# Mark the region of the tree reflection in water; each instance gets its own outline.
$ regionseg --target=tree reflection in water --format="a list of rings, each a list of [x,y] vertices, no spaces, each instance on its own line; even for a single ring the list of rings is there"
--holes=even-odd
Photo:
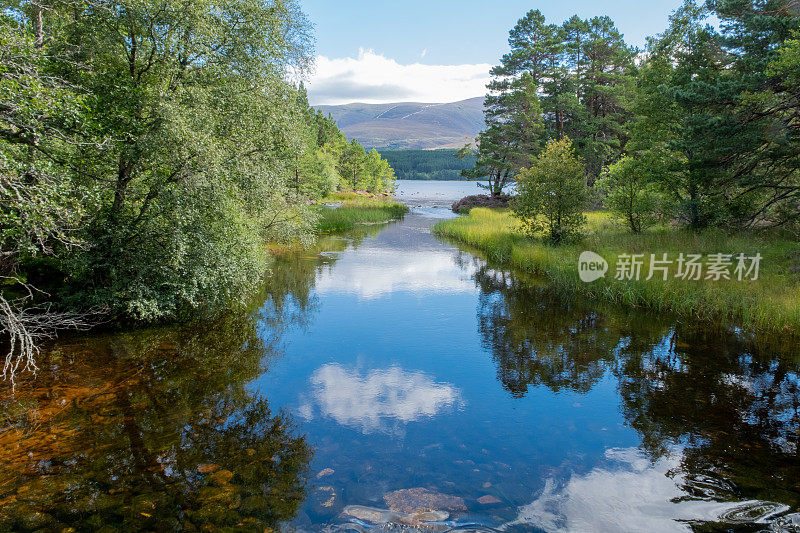
[[[266,401],[247,390],[246,383],[262,372],[262,365],[275,352],[255,335],[258,316],[248,312],[192,328],[151,330],[65,341],[47,355],[38,378],[19,384],[16,397],[5,397],[1,404],[4,430],[0,436],[0,530],[56,530],[69,526],[77,529],[132,530],[195,530],[204,529],[261,530],[293,517],[304,496],[303,474],[311,457],[309,447],[285,416],[272,414]]]
[[[683,487],[686,499],[742,500],[754,499],[784,503],[797,510],[800,505],[800,458],[798,451],[800,420],[800,366],[794,353],[781,353],[763,348],[739,333],[705,329],[695,324],[673,323],[641,313],[628,313],[561,298],[501,270],[494,270],[482,262],[474,279],[481,291],[478,309],[481,340],[496,360],[498,379],[513,397],[522,398],[531,387],[545,386],[556,392],[565,389],[586,394],[609,372],[617,379],[623,417],[641,436],[641,448],[653,462],[681,450],[680,468],[687,481]]]
[[[262,293],[254,296],[261,308],[237,311],[210,323],[61,340],[42,360],[40,375],[18,384],[16,396],[0,396],[0,530],[97,530],[110,531],[223,530],[264,531],[294,517],[304,497],[305,475],[312,451],[286,415],[272,413],[266,400],[249,390],[247,384],[266,370],[265,365],[281,354],[281,337],[288,327],[303,327],[318,305],[312,291],[316,274],[336,261],[335,255],[317,256],[320,250],[344,250],[381,230],[378,226],[358,229],[346,238],[322,238],[316,249],[288,252],[273,265]]]
[[[786,503],[796,509],[800,502],[800,458],[798,454],[800,411],[799,366],[797,360],[787,355],[765,352],[734,335],[714,335],[694,326],[678,325],[653,349],[641,353],[626,351],[616,373],[623,402],[623,413],[628,423],[642,435],[642,447],[652,457],[659,457],[671,446],[680,445],[684,448],[682,465],[695,482],[685,488],[691,497],[719,497],[768,500]]]
[[[660,328],[649,321],[628,317],[631,323],[621,322],[619,318],[597,310],[581,302],[565,300],[543,289],[533,288],[519,278],[502,270],[495,270],[482,263],[477,269],[475,280],[481,291],[478,307],[479,330],[484,347],[491,352],[497,364],[498,379],[512,396],[520,398],[525,396],[530,387],[545,386],[556,392],[565,389],[581,393],[590,391],[609,369],[613,369],[617,363],[617,349],[626,330],[646,332],[651,338],[663,334],[667,328]]]

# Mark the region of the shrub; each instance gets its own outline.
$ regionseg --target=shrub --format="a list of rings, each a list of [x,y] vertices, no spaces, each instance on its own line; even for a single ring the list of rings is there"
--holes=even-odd
[[[585,165],[583,160],[574,153],[571,140],[565,137],[561,139],[549,141],[544,151],[531,167],[520,172],[517,179],[518,195],[513,204],[513,212],[521,221],[524,229],[530,235],[545,231],[547,239],[556,244],[566,241],[578,234],[587,219],[583,213],[588,201],[588,192],[584,181]]]
[[[640,233],[645,229],[655,224],[658,220],[657,210],[660,203],[660,195],[654,184],[650,182],[639,161],[626,157],[607,168],[595,186],[603,198],[603,204],[617,217],[625,221],[633,233]]]

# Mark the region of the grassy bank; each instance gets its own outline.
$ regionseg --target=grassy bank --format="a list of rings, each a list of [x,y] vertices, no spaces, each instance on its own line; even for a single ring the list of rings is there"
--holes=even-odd
[[[776,232],[729,233],[717,229],[698,233],[667,227],[656,228],[641,235],[634,235],[616,223],[605,213],[590,213],[586,234],[579,243],[557,247],[523,236],[510,212],[479,209],[472,210],[468,216],[442,222],[433,227],[435,234],[463,243],[484,253],[489,260],[512,266],[546,278],[554,289],[629,306],[670,312],[700,320],[724,321],[766,332],[779,332],[794,335],[800,334],[800,277],[795,269],[800,265],[800,241]],[[650,253],[660,258],[665,251],[673,261],[682,252],[686,254],[761,254],[762,258],[758,280],[689,281],[675,278],[676,266],[672,265],[669,277],[665,282],[660,275],[649,281],[645,280],[649,271]],[[584,249],[598,253],[610,263],[606,277],[592,283],[583,283],[578,276],[578,257]],[[645,254],[641,280],[615,280],[615,264],[619,254]]]
[[[338,197],[330,199],[334,202],[342,202],[338,207],[318,206],[319,218],[316,228],[318,233],[340,233],[350,231],[359,224],[378,224],[401,218],[408,210],[407,206],[384,197],[364,197],[355,196],[342,199]]]

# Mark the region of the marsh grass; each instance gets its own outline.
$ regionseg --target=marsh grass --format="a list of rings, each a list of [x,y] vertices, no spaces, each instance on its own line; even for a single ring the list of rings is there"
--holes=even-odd
[[[408,210],[408,206],[388,199],[361,197],[348,198],[338,207],[334,208],[318,206],[319,219],[316,227],[317,233],[343,233],[353,229],[360,224],[379,224],[402,218]]]
[[[612,302],[629,307],[668,312],[702,321],[731,322],[736,325],[765,332],[778,332],[800,337],[800,277],[796,271],[800,261],[800,241],[785,233],[761,231],[743,233],[727,232],[719,229],[696,232],[663,226],[652,229],[640,235],[633,235],[604,212],[587,213],[588,225],[582,238],[577,243],[555,247],[525,236],[510,212],[477,208],[471,211],[469,215],[441,222],[434,227],[434,233],[480,250],[489,260],[513,266],[546,279],[556,290]],[[679,253],[720,253],[762,255],[758,281],[687,281],[670,277],[665,281],[659,276],[649,281],[644,279],[649,271],[650,253],[659,257],[666,252],[673,261]],[[605,278],[592,283],[583,283],[578,276],[578,257],[585,249],[601,254],[610,264]],[[629,281],[613,279],[617,255],[639,253],[645,254],[642,279]]]

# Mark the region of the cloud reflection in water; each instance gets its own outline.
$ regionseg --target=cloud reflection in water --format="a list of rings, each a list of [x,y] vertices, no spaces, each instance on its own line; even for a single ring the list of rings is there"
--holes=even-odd
[[[717,494],[711,480],[690,479],[681,469],[681,454],[677,452],[651,463],[637,448],[615,448],[606,451],[606,458],[612,461],[617,468],[596,468],[584,475],[574,475],[561,487],[554,479],[548,479],[542,494],[533,502],[520,508],[518,518],[510,524],[526,524],[548,531],[604,531],[612,532],[664,531],[692,531],[691,522],[763,523],[772,517],[789,509],[786,505],[755,500],[741,501],[725,501],[725,487],[720,486]],[[701,499],[688,497],[686,489],[689,485],[706,496]]]
[[[370,249],[364,248],[352,252],[337,262],[335,271],[327,271],[320,275],[316,282],[316,290],[318,294],[342,293],[355,294],[364,299],[372,299],[385,296],[393,292],[404,291],[415,293],[428,293],[432,291],[454,293],[476,291],[472,275],[475,269],[471,265],[466,268],[455,263],[452,252],[411,252],[389,248]]]
[[[313,401],[302,402],[299,412],[305,419],[313,419],[316,411],[323,417],[333,418],[337,423],[360,429],[363,433],[394,432],[394,423],[407,423],[427,417],[433,417],[446,409],[463,405],[460,390],[451,384],[436,382],[422,372],[410,372],[394,366],[387,369],[373,370],[362,376],[357,370],[349,370],[337,364],[326,364],[315,371],[310,378],[313,388]]]

